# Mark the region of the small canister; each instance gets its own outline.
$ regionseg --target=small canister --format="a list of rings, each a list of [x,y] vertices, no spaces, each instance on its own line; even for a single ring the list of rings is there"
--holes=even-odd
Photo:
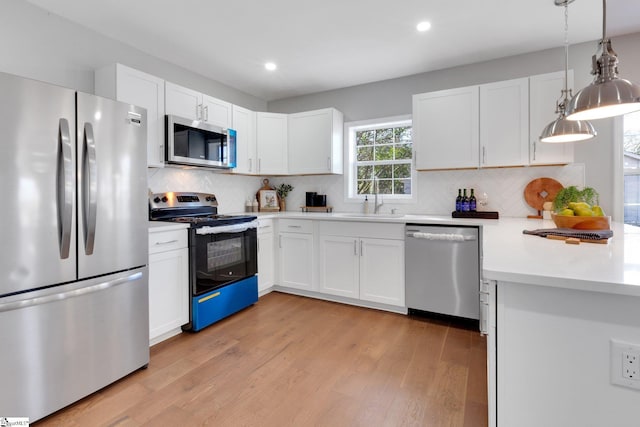
[[[324,207],[326,207],[326,195],[321,195],[317,194],[313,196],[314,202],[313,206]]]
[[[311,207],[316,206],[315,203],[315,197],[317,194],[317,192],[306,192],[305,202],[307,207]]]

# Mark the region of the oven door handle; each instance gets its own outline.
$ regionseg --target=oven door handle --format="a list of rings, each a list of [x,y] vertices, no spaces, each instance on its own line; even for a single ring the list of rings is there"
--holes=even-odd
[[[203,235],[211,234],[232,233],[241,233],[246,231],[250,229],[258,229],[258,222],[254,220],[254,221],[243,223],[227,225],[217,226],[206,226],[196,229],[196,234]]]

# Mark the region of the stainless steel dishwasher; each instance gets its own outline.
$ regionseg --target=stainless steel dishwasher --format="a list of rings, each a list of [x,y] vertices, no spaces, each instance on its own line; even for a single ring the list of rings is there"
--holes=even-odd
[[[408,308],[471,319],[479,319],[480,255],[480,231],[478,227],[456,226],[435,226],[407,224],[405,238],[405,270],[406,304]]]

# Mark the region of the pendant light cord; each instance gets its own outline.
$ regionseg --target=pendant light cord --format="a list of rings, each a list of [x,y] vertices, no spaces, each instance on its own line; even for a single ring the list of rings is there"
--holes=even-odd
[[[602,24],[603,32],[602,39],[605,40],[606,38],[606,0],[603,0],[603,26]]]
[[[564,6],[564,17],[565,21],[564,34],[565,56],[565,63],[564,96],[564,104],[567,105],[568,93],[569,95],[568,88],[568,78],[569,56],[569,42],[568,29],[569,31],[568,24],[568,0]]]

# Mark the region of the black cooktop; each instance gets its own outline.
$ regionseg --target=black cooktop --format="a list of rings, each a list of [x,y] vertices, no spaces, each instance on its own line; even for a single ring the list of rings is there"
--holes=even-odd
[[[155,193],[149,195],[149,220],[189,223],[191,228],[196,228],[208,226],[212,227],[236,224],[253,221],[258,217],[247,215],[223,215],[217,213],[218,205],[217,199],[215,195],[208,193],[184,192],[168,192],[164,193]]]

